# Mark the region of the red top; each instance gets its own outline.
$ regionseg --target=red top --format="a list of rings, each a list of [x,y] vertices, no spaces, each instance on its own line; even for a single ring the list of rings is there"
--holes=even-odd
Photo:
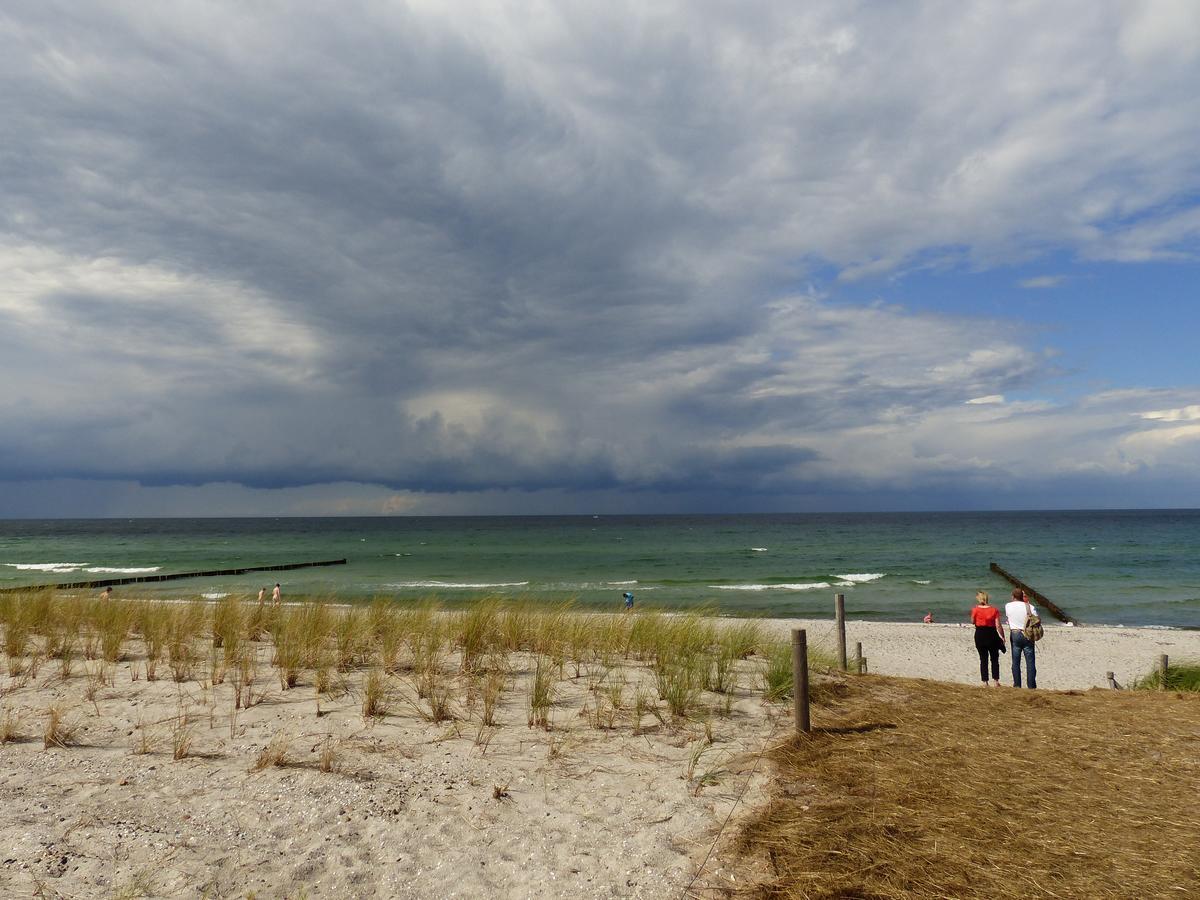
[[[985,626],[996,627],[999,621],[1000,613],[998,608],[990,605],[985,606],[977,605],[971,609],[970,617],[973,623],[977,626]]]

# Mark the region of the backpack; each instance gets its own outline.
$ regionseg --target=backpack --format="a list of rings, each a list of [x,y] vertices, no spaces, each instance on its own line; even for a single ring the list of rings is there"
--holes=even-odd
[[[1041,623],[1040,617],[1033,611],[1029,603],[1026,601],[1027,618],[1022,633],[1027,640],[1035,643],[1044,636],[1044,629]]]

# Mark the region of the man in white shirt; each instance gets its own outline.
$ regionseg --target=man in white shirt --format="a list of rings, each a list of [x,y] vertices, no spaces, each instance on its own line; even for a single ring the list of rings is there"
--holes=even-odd
[[[1014,687],[1022,688],[1021,661],[1022,657],[1026,660],[1027,686],[1032,689],[1036,688],[1036,644],[1024,637],[1023,630],[1030,612],[1037,614],[1036,609],[1028,602],[1028,597],[1022,589],[1014,588],[1011,595],[1012,599],[1004,607],[1010,630],[1010,640],[1013,682]]]

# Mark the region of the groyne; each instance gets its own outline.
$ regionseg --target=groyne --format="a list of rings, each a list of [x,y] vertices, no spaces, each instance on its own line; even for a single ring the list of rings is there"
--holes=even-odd
[[[1068,614],[1043,594],[1024,582],[1001,567],[996,562],[990,562],[991,571],[1007,581],[1015,587],[1022,589],[1028,596],[1062,622],[1070,624],[1079,624],[1078,620]]]
[[[342,565],[347,563],[347,559],[343,559],[315,561],[192,572],[144,575],[53,584],[42,584],[0,588],[0,592],[15,592],[51,588],[64,590],[81,589],[91,589],[142,583],[153,583],[194,578],[239,575],[255,572],[286,571],[306,568]]]

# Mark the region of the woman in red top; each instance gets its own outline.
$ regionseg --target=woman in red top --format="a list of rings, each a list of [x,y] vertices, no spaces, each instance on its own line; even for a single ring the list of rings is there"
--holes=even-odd
[[[999,687],[999,653],[1006,650],[999,609],[989,604],[989,595],[982,590],[976,593],[977,606],[971,610],[970,617],[975,627],[974,641],[980,660],[980,673],[983,684],[988,685],[988,664],[990,660],[992,686]]]

